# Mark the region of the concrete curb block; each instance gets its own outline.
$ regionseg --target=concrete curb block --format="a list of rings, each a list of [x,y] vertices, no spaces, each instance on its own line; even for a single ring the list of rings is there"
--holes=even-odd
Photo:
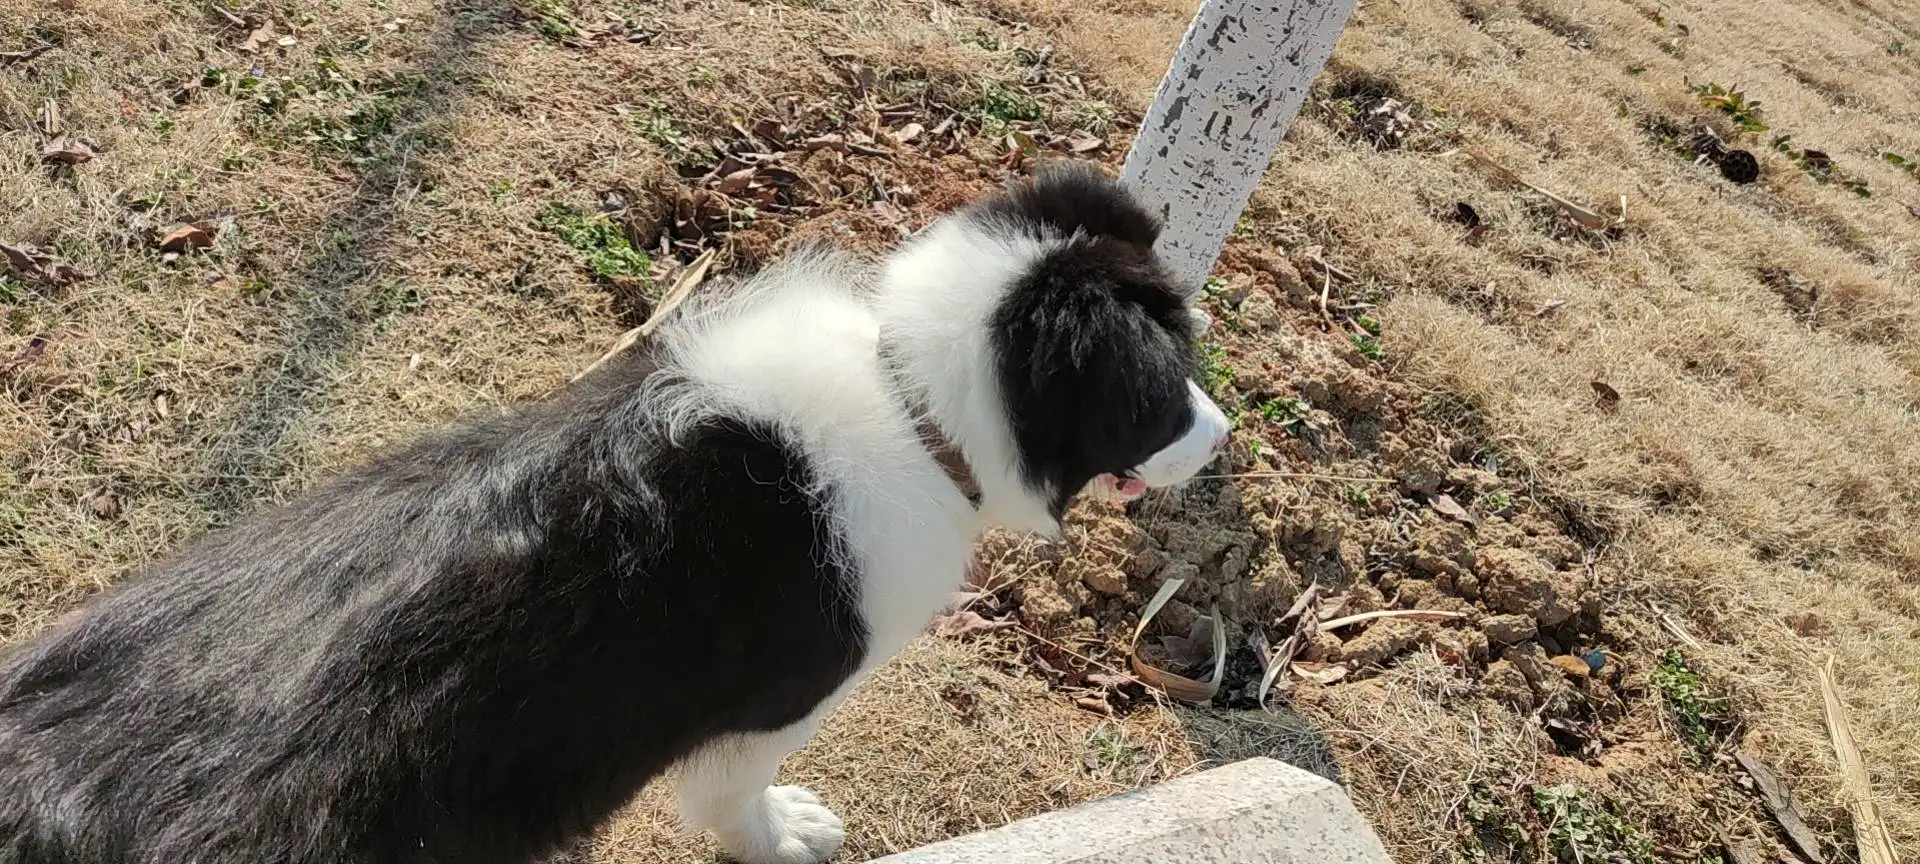
[[[1321,777],[1270,758],[1256,758],[1226,765],[1176,780],[876,860],[872,864],[1244,864],[1394,864],[1374,832],[1354,807],[1343,789]]]

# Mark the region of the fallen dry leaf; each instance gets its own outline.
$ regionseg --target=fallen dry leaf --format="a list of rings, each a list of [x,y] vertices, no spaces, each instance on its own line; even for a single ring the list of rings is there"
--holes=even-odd
[[[1594,380],[1589,383],[1596,397],[1596,404],[1604,410],[1616,409],[1622,400],[1621,394],[1609,384],[1598,380]]]
[[[1388,618],[1407,618],[1415,620],[1429,620],[1438,621],[1459,619],[1467,617],[1466,613],[1441,610],[1405,610],[1392,609],[1367,612],[1328,620],[1320,624],[1320,630],[1331,631],[1364,622]]]
[[[11,245],[0,243],[0,253],[4,253],[13,272],[21,276],[43,282],[56,287],[64,287],[82,279],[88,278],[88,274],[69,264],[57,261],[29,244]]]
[[[244,53],[256,53],[266,47],[274,38],[274,24],[269,20],[256,29],[252,30],[242,43],[236,49]]]
[[[714,188],[718,192],[727,195],[736,195],[745,190],[752,181],[758,169],[749,167],[728,174],[719,181]]]
[[[1533,313],[1534,317],[1540,317],[1551,313],[1565,305],[1566,301],[1562,299],[1551,299],[1546,302],[1538,309]]]
[[[1477,520],[1448,494],[1436,494],[1429,499],[1429,503],[1432,508],[1443,516],[1470,525],[1477,525]]]
[[[1014,621],[1004,619],[990,620],[970,610],[963,610],[947,615],[937,616],[933,621],[933,629],[938,635],[955,638],[984,633],[992,633],[1017,626]]]
[[[894,131],[891,136],[897,143],[904,144],[908,143],[919,137],[925,130],[921,123],[911,122]]]
[[[1086,676],[1085,680],[1087,684],[1097,687],[1116,689],[1143,683],[1132,674],[1119,673],[1115,674],[1105,673],[1091,673]]]
[[[1163,691],[1173,698],[1192,703],[1207,703],[1218,693],[1224,673],[1227,644],[1224,627],[1212,627],[1213,657],[1212,671],[1206,681],[1197,681],[1159,669],[1141,660],[1138,654],[1139,640],[1146,627],[1184,583],[1184,579],[1168,579],[1161,587],[1143,610],[1140,620],[1136,625],[1129,647],[1129,663],[1134,675],[1145,684]],[[1212,615],[1212,619],[1218,620],[1217,608]]]
[[[1755,787],[1763,803],[1792,843],[1812,864],[1826,864],[1826,856],[1818,837],[1805,820],[1805,813],[1780,778],[1771,768],[1749,753],[1741,751],[1735,753],[1735,759],[1754,781]]]
[[[1549,662],[1569,676],[1580,678],[1588,678],[1593,671],[1591,666],[1583,659],[1569,655],[1560,655],[1549,658]]]
[[[43,46],[23,50],[0,52],[0,67],[30,61],[51,50],[52,46]]]
[[[158,244],[161,251],[179,253],[195,248],[201,249],[210,248],[214,242],[214,234],[195,223],[182,223],[171,228],[163,235]]]
[[[43,164],[62,167],[70,167],[91,161],[96,154],[95,150],[85,142],[79,141],[50,144],[42,150],[41,159]]]
[[[121,514],[121,504],[116,494],[110,489],[103,489],[90,500],[89,505],[95,515],[102,520],[113,520]]]
[[[1085,154],[1097,151],[1105,147],[1107,142],[1102,138],[1091,136],[1076,136],[1068,139],[1067,146],[1070,152],[1076,154]]]
[[[44,354],[46,347],[50,340],[45,334],[32,336],[26,345],[12,356],[0,364],[0,379],[6,378]]]
[[[1916,205],[1912,203],[1906,203],[1905,205],[1907,210],[1912,217],[1916,219],[1920,219],[1920,205]]]
[[[1185,667],[1198,667],[1211,657],[1210,647],[1213,640],[1214,620],[1208,616],[1198,616],[1191,625],[1187,636],[1161,636],[1161,644],[1166,650],[1170,659]]]
[[[1345,664],[1306,663],[1291,663],[1291,671],[1300,678],[1323,685],[1329,685],[1344,679],[1350,671]]]

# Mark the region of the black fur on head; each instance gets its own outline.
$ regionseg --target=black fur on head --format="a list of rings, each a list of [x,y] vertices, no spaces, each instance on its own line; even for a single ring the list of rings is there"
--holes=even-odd
[[[1195,364],[1193,320],[1183,299],[1152,250],[1160,225],[1125,189],[1090,166],[1074,165],[1043,171],[1033,181],[975,206],[973,214],[992,228],[1059,243],[1010,288],[991,321],[1000,384],[1023,474],[1030,487],[1049,492],[1055,518],[1063,516],[1069,500],[1099,473],[1123,475],[1178,438],[1193,421],[1187,382]]]

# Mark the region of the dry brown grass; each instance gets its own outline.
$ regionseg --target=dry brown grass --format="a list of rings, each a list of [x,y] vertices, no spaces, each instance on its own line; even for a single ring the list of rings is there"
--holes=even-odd
[[[0,364],[37,333],[47,354],[0,378],[0,643],[32,634],[53,615],[182,542],[377,450],[473,410],[488,410],[556,388],[610,343],[638,302],[629,289],[608,290],[538,217],[552,203],[591,206],[611,190],[632,203],[635,228],[650,243],[664,202],[682,187],[669,167],[732,123],[778,111],[783,96],[856,114],[844,99],[848,62],[874,68],[878,103],[975,106],[989,88],[1022,88],[1015,45],[1056,44],[1055,81],[1035,91],[1058,130],[1088,129],[1124,142],[1194,4],[1155,0],[236,3],[253,17],[272,14],[297,40],[257,55],[237,51],[243,30],[195,1],[0,0],[0,51],[55,40],[63,47],[0,70],[0,242],[33,242],[95,273],[72,288],[0,279]],[[1734,695],[1744,746],[1782,769],[1821,829],[1840,838],[1845,818],[1811,664],[1831,653],[1895,842],[1920,845],[1920,182],[1880,158],[1883,148],[1920,160],[1920,14],[1889,1],[1363,3],[1316,94],[1385,87],[1433,122],[1427,139],[1376,150],[1324,103],[1304,112],[1250,213],[1259,245],[1320,246],[1333,263],[1360,277],[1345,299],[1382,302],[1388,377],[1413,382],[1603,541],[1609,645],[1642,678],[1659,650],[1683,644],[1716,686]],[[1192,770],[1202,760],[1274,753],[1325,767],[1319,736],[1290,719],[1147,708],[1117,722],[1072,708],[1025,672],[1021,642],[920,644],[863,690],[787,772],[817,786],[849,819],[852,857],[910,846]],[[1600,765],[1553,755],[1541,732],[1462,675],[1422,652],[1374,677],[1298,696],[1363,804],[1403,861],[1460,861],[1469,810],[1507,805],[1533,782],[1579,782],[1693,855],[1715,827],[1757,825],[1723,768],[1693,766],[1669,733],[1623,742]],[[815,205],[802,214],[763,216],[732,236],[722,264],[775,255],[794,234],[884,243],[866,173],[917,219],[996,180],[997,144],[815,173]],[[1763,182],[1743,188],[1689,165],[1642,130],[1648,117],[1732,132],[1684,88],[1683,79],[1743,84],[1773,128],[1755,141]],[[1440,152],[1473,143],[1533,182],[1608,211],[1627,198],[1628,224],[1613,237],[1569,229],[1539,198]],[[705,841],[676,839],[653,791],[591,851],[603,860],[683,860]],[[175,98],[207,69],[261,67],[265,85],[304,81],[276,115],[221,82]],[[41,106],[101,147],[72,172],[39,168]],[[214,250],[167,262],[152,232],[184,218],[235,218]],[[1766,144],[1783,132],[1829,154],[1873,196],[1818,183]],[[553,21],[596,24],[610,13],[638,25],[639,40],[570,45]],[[1443,217],[1469,201],[1491,228],[1476,243]],[[1659,732],[1657,701],[1624,709],[1622,726]],[[1335,505],[1340,487],[1303,486],[1297,507]],[[1608,381],[1624,397],[1617,411],[1600,411],[1589,380]]]

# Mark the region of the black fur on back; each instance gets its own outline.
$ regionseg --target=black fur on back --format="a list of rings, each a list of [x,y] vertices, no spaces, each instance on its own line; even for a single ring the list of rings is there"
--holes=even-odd
[[[782,728],[801,719],[857,669],[866,649],[855,575],[844,569],[806,460],[771,429],[713,420],[671,448],[644,421],[640,387],[657,362],[638,349],[545,404],[420,443],[203,541],[91,604],[66,624],[0,657],[0,862],[7,864],[386,864],[397,862],[528,862],[595,827],[670,763],[718,735]]]
[[[1049,491],[1055,518],[1062,517],[1071,498],[1099,473],[1124,475],[1184,433],[1194,420],[1188,388],[1196,358],[1192,315],[1152,250],[1160,225],[1123,187],[1091,167],[1070,163],[1041,172],[1033,182],[975,206],[973,216],[992,228],[1065,241],[1012,288],[992,319],[992,335],[1002,393],[1025,477],[1032,489]]]

